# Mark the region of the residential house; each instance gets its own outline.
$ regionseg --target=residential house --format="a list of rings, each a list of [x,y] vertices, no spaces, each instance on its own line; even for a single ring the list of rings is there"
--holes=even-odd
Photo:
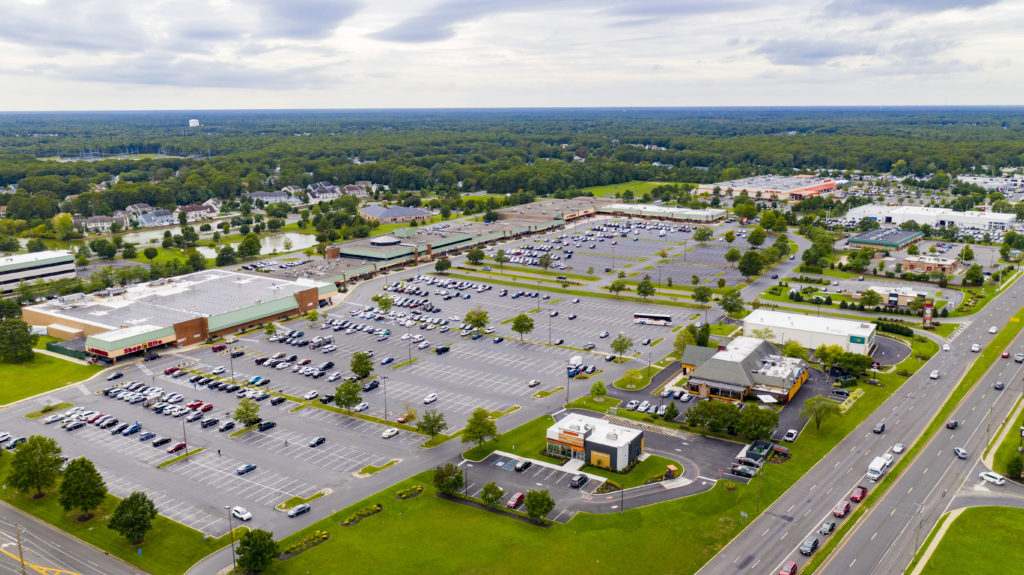
[[[184,206],[180,206],[172,213],[176,221],[180,221],[180,214],[185,213],[187,222],[193,222],[207,219],[216,215],[216,210],[210,206],[192,204]]]
[[[267,192],[257,192],[247,193],[246,196],[254,201],[258,200],[263,202],[264,205],[279,203],[284,203],[292,205],[301,205],[301,198],[290,195],[282,190]]]
[[[202,205],[212,209],[211,214],[214,216],[220,213],[223,203],[220,198],[211,198],[205,201],[204,201]]]
[[[424,210],[417,208],[398,206],[371,205],[359,209],[359,215],[366,219],[384,224],[391,223],[406,223],[414,220],[419,221],[426,221],[430,219],[431,214]]]
[[[144,228],[171,225],[178,223],[173,212],[165,209],[154,209],[154,210],[135,216],[134,220],[139,226]]]
[[[127,219],[123,212],[115,212],[114,216],[94,216],[86,218],[73,218],[73,226],[80,231],[88,233],[109,233],[113,224],[120,224],[122,229],[127,226]]]
[[[136,217],[142,214],[150,212],[154,210],[154,208],[148,204],[143,203],[129,205],[125,209],[126,215],[130,218]]]
[[[308,187],[309,204],[331,201],[338,198],[342,195],[341,190],[338,186],[333,185],[328,182],[318,182],[309,186]]]

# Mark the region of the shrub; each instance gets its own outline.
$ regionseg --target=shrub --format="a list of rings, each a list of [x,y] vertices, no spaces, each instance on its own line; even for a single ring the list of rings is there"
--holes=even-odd
[[[373,505],[359,510],[345,518],[342,522],[342,526],[348,526],[357,523],[362,519],[373,515],[382,511],[382,504],[375,504]]]
[[[405,489],[401,490],[395,494],[398,499],[406,499],[417,496],[421,493],[423,489],[422,485],[417,484]]]
[[[289,555],[299,553],[311,547],[328,539],[330,535],[327,531],[317,530],[312,533],[301,540],[289,546],[282,551],[283,554]]]

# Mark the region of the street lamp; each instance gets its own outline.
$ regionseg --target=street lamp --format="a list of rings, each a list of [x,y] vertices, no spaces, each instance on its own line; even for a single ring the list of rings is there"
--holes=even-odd
[[[468,495],[469,481],[468,473],[469,469],[474,466],[468,462],[464,470],[464,494]]]
[[[387,413],[386,392],[387,374],[382,376],[383,381],[382,388],[383,392],[384,410],[384,420],[386,421],[388,420]]]
[[[552,341],[551,334],[551,330],[552,318],[549,312],[549,345],[551,345]]]
[[[188,461],[188,450],[186,430],[185,424],[185,420],[183,417],[181,421],[182,422],[183,434],[183,443],[185,444],[184,448],[185,452],[185,460]]]
[[[233,569],[232,574],[237,570],[236,557],[235,558],[234,541],[231,510],[229,506],[225,505],[224,507],[228,512],[229,526],[229,530],[231,534],[231,549]]]
[[[229,353],[229,359],[231,374],[231,380],[233,383],[235,379],[234,375],[233,366],[233,354],[234,348],[232,347],[228,349]]]

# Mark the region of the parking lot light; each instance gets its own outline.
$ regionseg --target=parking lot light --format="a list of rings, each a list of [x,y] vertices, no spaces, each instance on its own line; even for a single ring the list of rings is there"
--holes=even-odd
[[[188,461],[188,451],[186,431],[185,423],[185,419],[183,418],[181,419],[183,431],[183,442],[185,445],[185,460]]]
[[[229,521],[229,530],[231,534],[231,549],[233,569],[232,573],[237,572],[237,567],[234,546],[234,540],[232,522],[232,517],[231,510],[230,506],[225,505],[224,507],[227,512]]]

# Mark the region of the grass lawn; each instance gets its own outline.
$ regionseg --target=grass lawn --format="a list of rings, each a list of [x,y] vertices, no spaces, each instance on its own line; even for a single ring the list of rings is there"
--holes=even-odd
[[[393,459],[381,466],[368,465],[361,469],[359,473],[366,475],[370,475],[387,468],[392,466],[397,463],[397,460]]]
[[[4,405],[61,387],[69,383],[86,380],[102,369],[98,365],[83,365],[44,354],[35,354],[33,360],[20,364],[0,363],[0,405]]]
[[[293,496],[277,506],[277,509],[286,510],[303,503],[308,503],[317,499],[325,495],[325,493],[322,489],[308,498],[304,498],[297,496]]]
[[[643,485],[650,479],[665,473],[669,464],[677,467],[677,473],[682,474],[683,466],[679,462],[655,455],[650,455],[626,474],[622,474],[588,465],[582,469],[585,473],[601,476],[626,489]]]
[[[589,193],[596,197],[606,197],[624,193],[627,189],[632,191],[637,199],[660,185],[672,184],[672,182],[657,182],[633,180],[628,182],[617,184],[589,187],[579,190],[582,195]]]
[[[641,389],[649,384],[651,376],[657,372],[653,365],[650,368],[644,367],[636,369],[628,370],[624,376],[613,383],[614,387],[625,390],[632,390]]]
[[[60,339],[55,337],[50,336],[40,335],[34,347],[36,349],[46,349],[46,343],[61,341]]]
[[[997,507],[978,507],[966,509],[950,524],[938,545],[921,572],[927,574],[968,573],[999,573],[1014,569],[1007,566],[1024,564],[1024,546],[1019,544],[1019,527],[1024,521],[1024,509]]]
[[[1010,431],[1006,436],[1001,444],[997,446],[996,451],[993,455],[993,466],[995,471],[1008,477],[1009,478],[1008,466],[1012,458],[1017,455],[1017,449],[1021,442],[1020,434],[1015,432],[1024,426],[1024,413],[1022,413],[1016,421],[1008,423]]]
[[[569,403],[567,407],[571,409],[584,409],[604,413],[610,408],[619,406],[623,400],[611,397],[604,397],[599,400],[590,395],[587,395],[574,400]]]
[[[479,446],[468,450],[462,455],[467,459],[474,461],[480,461],[493,451],[497,450],[555,463],[561,462],[557,459],[541,455],[546,446],[545,435],[546,430],[555,422],[551,416],[544,415],[525,424],[502,434],[498,439],[489,441]]]
[[[196,562],[208,554],[228,544],[229,534],[217,539],[210,539],[199,532],[161,516],[157,517],[152,523],[153,527],[141,545],[133,545],[117,532],[106,527],[106,519],[111,515],[119,500],[109,495],[91,520],[84,522],[77,521],[78,512],[65,513],[58,503],[57,487],[52,488],[45,497],[34,501],[30,495],[24,495],[6,487],[0,487],[0,498],[12,505],[39,518],[80,539],[155,575],[175,575],[183,573]],[[0,476],[7,476],[11,457],[2,457],[0,461]]]
[[[742,328],[742,326],[733,325],[717,324],[712,324],[710,327],[710,334],[720,336],[728,336],[734,332]]]
[[[497,270],[492,269],[495,264],[488,264],[492,268],[491,272],[506,273],[520,273],[553,277],[562,276],[572,280],[589,281],[593,281],[601,278],[583,273],[575,273],[559,270],[545,270],[541,268],[533,268],[515,265],[506,263]],[[479,267],[470,267],[460,266],[460,269],[465,269],[477,271],[484,271]]]

